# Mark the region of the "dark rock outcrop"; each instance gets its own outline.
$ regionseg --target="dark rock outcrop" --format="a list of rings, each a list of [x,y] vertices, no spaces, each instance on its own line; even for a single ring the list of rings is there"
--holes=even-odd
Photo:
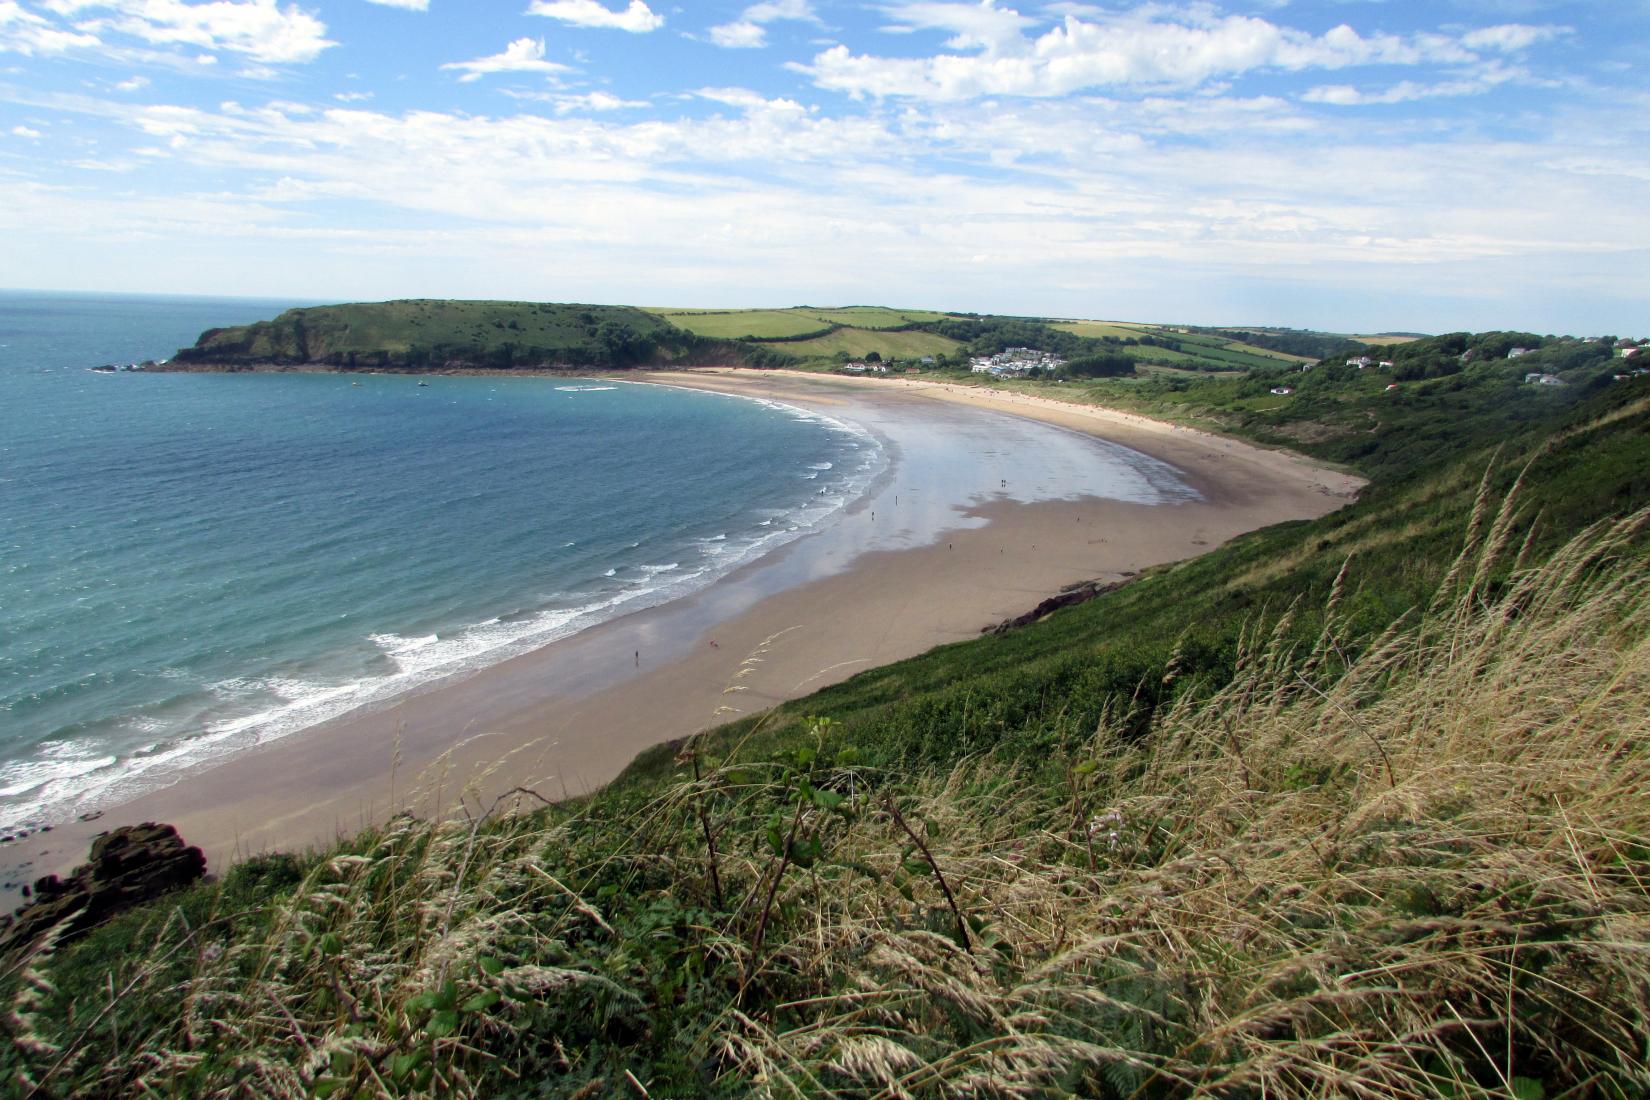
[[[1104,583],[1093,581],[1071,586],[1058,594],[1043,601],[1030,611],[992,626],[981,629],[983,634],[1003,634],[1039,621],[1055,611],[1087,602],[1105,593],[1120,587],[1123,582]]]
[[[55,875],[43,877],[33,885],[34,900],[0,922],[0,956],[30,948],[53,927],[64,925],[58,942],[70,942],[123,911],[193,883],[203,877],[207,861],[199,848],[185,845],[173,825],[147,823],[100,834],[92,843],[89,860],[64,880]]]

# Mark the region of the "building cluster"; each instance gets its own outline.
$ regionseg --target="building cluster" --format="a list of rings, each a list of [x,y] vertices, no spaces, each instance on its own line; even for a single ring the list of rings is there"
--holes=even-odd
[[[854,375],[902,373],[906,374],[919,373],[923,368],[936,366],[936,359],[932,356],[923,356],[920,361],[904,360],[893,360],[884,362],[855,360],[844,363],[839,370]]]
[[[970,363],[972,372],[990,374],[996,377],[1023,377],[1036,368],[1048,372],[1064,366],[1065,360],[1051,353],[1025,347],[1007,348],[994,356],[973,358]]]

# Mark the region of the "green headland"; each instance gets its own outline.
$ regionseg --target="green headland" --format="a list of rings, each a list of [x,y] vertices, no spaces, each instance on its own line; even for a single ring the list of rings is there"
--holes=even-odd
[[[1219,330],[1172,326],[981,316],[867,306],[738,310],[647,309],[576,304],[411,300],[292,309],[265,323],[210,331],[173,359],[179,366],[425,370],[498,369],[607,369],[720,363],[829,369],[873,355],[878,362],[925,366],[963,366],[970,358],[1017,346],[1042,347],[1076,360],[1109,356],[1108,373],[1132,370],[1232,372],[1288,365],[1362,345],[1339,336],[1283,330]]]

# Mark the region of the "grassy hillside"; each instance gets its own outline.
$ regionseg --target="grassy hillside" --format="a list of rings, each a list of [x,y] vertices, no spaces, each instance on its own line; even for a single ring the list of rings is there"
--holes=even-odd
[[[1247,342],[1250,333],[1227,330],[1204,330],[1119,322],[1073,321],[1051,325],[1057,330],[1103,342],[1112,349],[1142,364],[1208,370],[1265,369],[1319,359],[1318,355],[1304,356]],[[1265,330],[1255,330],[1251,338],[1266,339]]]
[[[697,311],[668,309],[656,311],[673,324],[703,336],[735,340],[765,349],[772,364],[817,369],[835,369],[846,361],[875,353],[887,362],[953,355],[961,362],[961,343],[927,330],[947,314],[866,306],[823,308],[802,306],[784,310],[733,310]]]
[[[786,310],[730,310],[726,311],[661,311],[660,315],[679,327],[700,335],[721,339],[762,339],[785,338],[822,334],[832,330],[834,323],[812,315]]]
[[[833,361],[841,357],[858,359],[875,352],[885,361],[920,360],[925,357],[952,356],[958,354],[962,346],[959,342],[926,331],[900,331],[870,330],[844,327],[821,336],[803,341],[761,344],[773,351],[806,360],[815,359]]]
[[[475,301],[471,302],[414,300],[293,309],[270,321],[242,327],[207,331],[193,347],[179,351],[174,361],[186,365],[314,364],[342,368],[538,367],[619,366],[665,362],[705,353],[716,346],[649,313],[626,307]]]
[[[871,671],[774,713],[646,754],[610,789],[574,805],[435,825],[404,818],[321,857],[263,859],[11,973],[12,1046],[0,1059],[17,1095],[499,1096],[1641,1096],[1650,1086],[1643,1041],[1650,1010],[1650,711],[1645,506],[1650,503],[1650,393],[1642,380],[1552,392],[1510,418],[1490,399],[1453,409],[1465,429],[1415,462],[1407,421],[1393,421],[1355,461],[1376,478],[1357,503],[1329,517],[1260,531],[1027,627]],[[1346,379],[1324,383],[1324,449],[1338,448],[1338,410],[1370,399]],[[1441,364],[1438,344],[1412,360],[1421,374]],[[1264,414],[1210,404],[1238,424]]]
[[[1608,389],[1638,384],[1614,380],[1622,365],[1607,344],[1513,333],[1457,333],[1358,350],[1359,357],[1394,363],[1392,368],[1349,366],[1343,354],[1316,364],[1293,364],[1218,376],[1145,372],[1136,377],[999,383],[1009,388],[1051,394],[1069,401],[1119,407],[1284,447],[1376,475],[1432,468],[1465,450],[1493,445],[1558,418]],[[1563,385],[1526,384],[1531,374],[1552,373]],[[1514,345],[1534,349],[1518,359],[1506,357]],[[959,384],[979,381],[959,373],[951,379]]]
[[[835,309],[818,309],[811,307],[798,307],[798,311],[837,324],[861,329],[876,330],[895,329],[938,321],[946,318],[947,314],[932,311],[891,309],[885,307],[863,306],[854,306]]]

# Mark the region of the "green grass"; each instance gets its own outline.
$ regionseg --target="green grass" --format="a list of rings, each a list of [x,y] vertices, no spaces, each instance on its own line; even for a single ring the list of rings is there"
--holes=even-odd
[[[720,339],[793,337],[829,328],[832,323],[799,312],[771,310],[743,310],[720,312],[661,312],[661,316],[677,326],[701,336]]]
[[[875,350],[884,360],[896,358],[906,359],[955,353],[961,346],[957,341],[933,334],[919,331],[878,331],[844,328],[814,339],[763,345],[801,358],[832,359],[840,354],[859,358]]]
[[[1149,337],[1174,341],[1181,345],[1181,350],[1142,345],[1110,348],[1134,359],[1160,364],[1196,364],[1231,369],[1265,369],[1309,360],[1233,341],[1198,333],[1183,333],[1171,327],[1117,322],[1077,321],[1053,323],[1050,328],[1091,339],[1114,338],[1120,340]]]
[[[1137,338],[1143,335],[1157,335],[1157,328],[1151,325],[1119,322],[1085,321],[1055,322],[1052,327],[1062,331],[1089,338],[1099,339],[1109,336],[1120,339]]]
[[[855,328],[876,330],[900,328],[914,324],[933,322],[945,318],[946,314],[930,311],[897,310],[884,307],[857,306],[831,309],[816,309],[808,307],[797,307],[796,312],[832,323]]]
[[[1173,330],[1163,330],[1169,337],[1178,341],[1184,346],[1195,348],[1198,356],[1249,368],[1261,368],[1274,367],[1280,364],[1297,364],[1316,361],[1307,357],[1291,355],[1244,343],[1196,333],[1180,333]]]

